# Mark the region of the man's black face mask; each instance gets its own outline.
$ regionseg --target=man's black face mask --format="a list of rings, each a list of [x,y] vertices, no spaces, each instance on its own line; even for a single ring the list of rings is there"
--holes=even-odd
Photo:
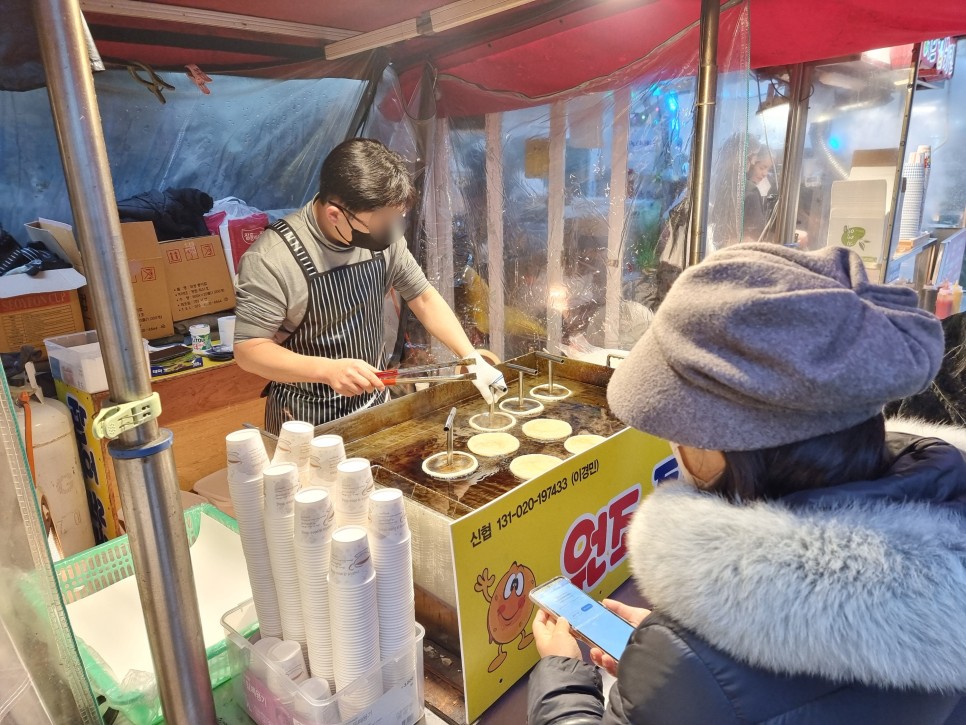
[[[367,232],[362,231],[351,225],[354,218],[358,223],[364,223],[346,209],[333,202],[329,202],[344,214],[352,232],[349,240],[336,228],[343,240],[353,246],[375,252],[384,251],[397,241],[403,237],[404,233],[402,218],[397,218],[383,230],[377,233]]]

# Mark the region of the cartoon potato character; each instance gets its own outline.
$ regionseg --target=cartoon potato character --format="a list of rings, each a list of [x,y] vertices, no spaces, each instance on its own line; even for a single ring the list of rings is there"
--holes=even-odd
[[[487,620],[489,642],[498,644],[498,654],[488,667],[488,672],[492,673],[502,665],[508,656],[503,647],[519,637],[518,650],[523,650],[533,642],[534,636],[526,631],[534,606],[529,597],[529,593],[535,586],[535,576],[531,569],[514,562],[500,580],[493,595],[489,592],[495,580],[486,567],[479,576],[475,585],[475,591],[482,594],[489,605]]]

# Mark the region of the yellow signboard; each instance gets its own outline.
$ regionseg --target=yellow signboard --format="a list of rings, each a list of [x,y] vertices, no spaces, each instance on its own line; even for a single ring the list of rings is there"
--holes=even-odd
[[[513,490],[484,507],[452,523],[451,530],[458,601],[464,685],[468,721],[474,721],[537,662],[538,655],[533,644],[532,621],[535,611],[528,594],[537,585],[562,574],[599,600],[608,595],[629,577],[624,536],[634,510],[656,484],[677,472],[668,442],[629,428]]]
[[[107,393],[91,394],[57,380],[56,385],[58,399],[68,407],[72,420],[83,476],[85,481],[96,543],[100,544],[125,533],[117,484],[112,461],[107,450],[107,439],[100,440],[93,436],[93,420],[107,399]]]

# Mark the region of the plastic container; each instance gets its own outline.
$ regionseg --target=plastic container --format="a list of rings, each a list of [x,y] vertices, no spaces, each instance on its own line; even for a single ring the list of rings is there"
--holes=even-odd
[[[106,372],[98,339],[97,331],[86,331],[45,339],[44,343],[47,350],[53,377],[73,387],[88,393],[96,393],[108,391]],[[144,347],[145,365],[149,370],[148,351],[148,342],[142,339]]]
[[[327,699],[313,699],[304,694],[296,683],[288,679],[277,664],[267,659],[253,644],[258,641],[256,612],[250,599],[221,618],[225,632],[236,702],[243,703],[250,717],[259,725],[339,725],[343,723],[358,725],[414,725],[424,716],[423,669],[423,648],[424,628],[417,623],[414,646],[405,652],[384,660],[349,685]],[[402,684],[387,691],[368,709],[354,714],[350,719],[342,720],[340,708],[343,702],[351,703],[354,694],[398,669],[408,657],[415,661],[414,676]]]
[[[65,604],[80,599],[135,574],[127,534],[55,564],[56,573]],[[135,725],[149,725],[163,721],[156,687],[134,689],[138,682],[118,683],[111,672],[84,646],[83,642],[78,641],[80,654],[94,693],[103,696],[108,706],[121,712]],[[237,523],[210,504],[204,504],[185,510],[184,515],[189,545],[193,545],[199,534],[203,517],[211,518],[237,533]],[[207,649],[208,666],[213,688],[228,681],[233,676],[227,642],[223,641]]]

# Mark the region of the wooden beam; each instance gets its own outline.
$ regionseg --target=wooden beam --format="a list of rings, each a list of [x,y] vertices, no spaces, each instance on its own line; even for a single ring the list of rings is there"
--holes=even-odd
[[[203,26],[207,28],[222,28],[252,32],[261,34],[311,39],[326,42],[340,41],[358,35],[356,31],[239,14],[207,10],[136,0],[79,0],[83,13],[94,13],[108,16],[137,18]]]

